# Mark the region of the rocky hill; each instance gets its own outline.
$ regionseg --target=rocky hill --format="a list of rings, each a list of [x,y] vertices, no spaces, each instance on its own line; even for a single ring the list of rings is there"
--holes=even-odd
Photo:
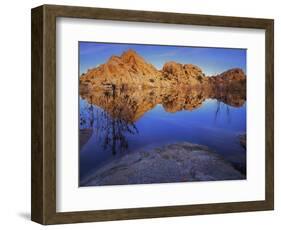
[[[196,86],[206,84],[208,80],[203,72],[199,67],[191,64],[182,64],[171,61],[172,62],[167,62],[163,67],[161,71],[161,73],[165,81],[169,81],[171,85],[177,85]]]
[[[99,66],[90,70],[85,74],[80,77],[80,83],[90,83],[91,87],[112,88],[124,88],[132,86],[139,86],[143,85],[154,86],[156,83],[159,84],[160,78],[160,73],[154,66],[147,62],[140,56],[134,51],[130,49],[122,54],[121,56],[112,56],[106,63]]]
[[[191,88],[198,87],[202,88],[211,87],[239,87],[246,84],[246,77],[244,73],[240,68],[232,69],[215,76],[207,77],[199,67],[192,64],[182,64],[171,61],[164,64],[163,68],[161,70],[157,70],[153,65],[149,63],[132,49],[129,49],[120,56],[113,56],[105,63],[88,71],[80,76],[80,91],[87,91],[94,88],[109,89],[146,88],[153,88],[166,87],[170,88],[179,87],[193,87]]]

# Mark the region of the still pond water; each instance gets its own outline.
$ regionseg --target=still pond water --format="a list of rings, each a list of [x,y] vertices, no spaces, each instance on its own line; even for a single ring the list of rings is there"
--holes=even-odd
[[[90,95],[86,95],[80,96],[80,138],[79,169],[80,185],[83,180],[107,163],[126,154],[132,153],[139,150],[146,150],[172,143],[176,143],[184,141],[195,143],[207,146],[212,150],[220,155],[227,161],[244,174],[246,170],[246,150],[241,146],[238,135],[246,133],[246,99],[238,93],[234,94],[227,94],[224,92],[215,95],[202,91],[193,91],[187,92],[160,90],[152,90],[138,90],[122,92],[114,92],[100,91],[94,92]]]

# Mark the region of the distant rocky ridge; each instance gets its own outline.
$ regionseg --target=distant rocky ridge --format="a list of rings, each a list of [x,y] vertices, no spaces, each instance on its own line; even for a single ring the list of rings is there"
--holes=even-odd
[[[182,64],[172,61],[165,63],[161,70],[157,70],[153,65],[149,63],[132,49],[129,49],[120,56],[113,56],[105,63],[95,68],[89,70],[80,76],[80,91],[86,91],[94,89],[92,88],[111,89],[144,88],[151,88],[167,87],[172,88],[177,87],[218,88],[240,88],[246,86],[246,75],[240,68],[231,69],[215,76],[209,76],[208,78],[198,66],[191,64]]]

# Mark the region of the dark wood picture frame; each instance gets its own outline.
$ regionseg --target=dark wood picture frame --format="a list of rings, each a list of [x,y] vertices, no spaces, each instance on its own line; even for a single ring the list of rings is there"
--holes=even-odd
[[[32,190],[31,220],[43,224],[56,224],[82,222],[148,218],[223,213],[265,210],[272,210],[274,206],[274,87],[274,21],[270,19],[263,19],[217,16],[170,13],[137,11],[95,8],[51,5],[45,5],[32,9],[32,130]],[[266,50],[265,54],[266,78],[266,139],[265,166],[266,172],[265,201],[257,201],[191,205],[156,207],[111,210],[68,212],[56,212],[56,21],[56,17],[64,17],[111,20],[116,20],[138,22],[162,23],[230,27],[265,29],[265,43]]]

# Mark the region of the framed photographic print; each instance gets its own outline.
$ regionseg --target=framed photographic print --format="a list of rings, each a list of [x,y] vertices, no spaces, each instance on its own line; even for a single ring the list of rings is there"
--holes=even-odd
[[[51,224],[147,218],[250,211],[272,210],[274,206],[274,74],[274,32],[273,19],[264,19],[153,12],[51,5],[43,5],[32,10],[32,220],[42,224]]]

